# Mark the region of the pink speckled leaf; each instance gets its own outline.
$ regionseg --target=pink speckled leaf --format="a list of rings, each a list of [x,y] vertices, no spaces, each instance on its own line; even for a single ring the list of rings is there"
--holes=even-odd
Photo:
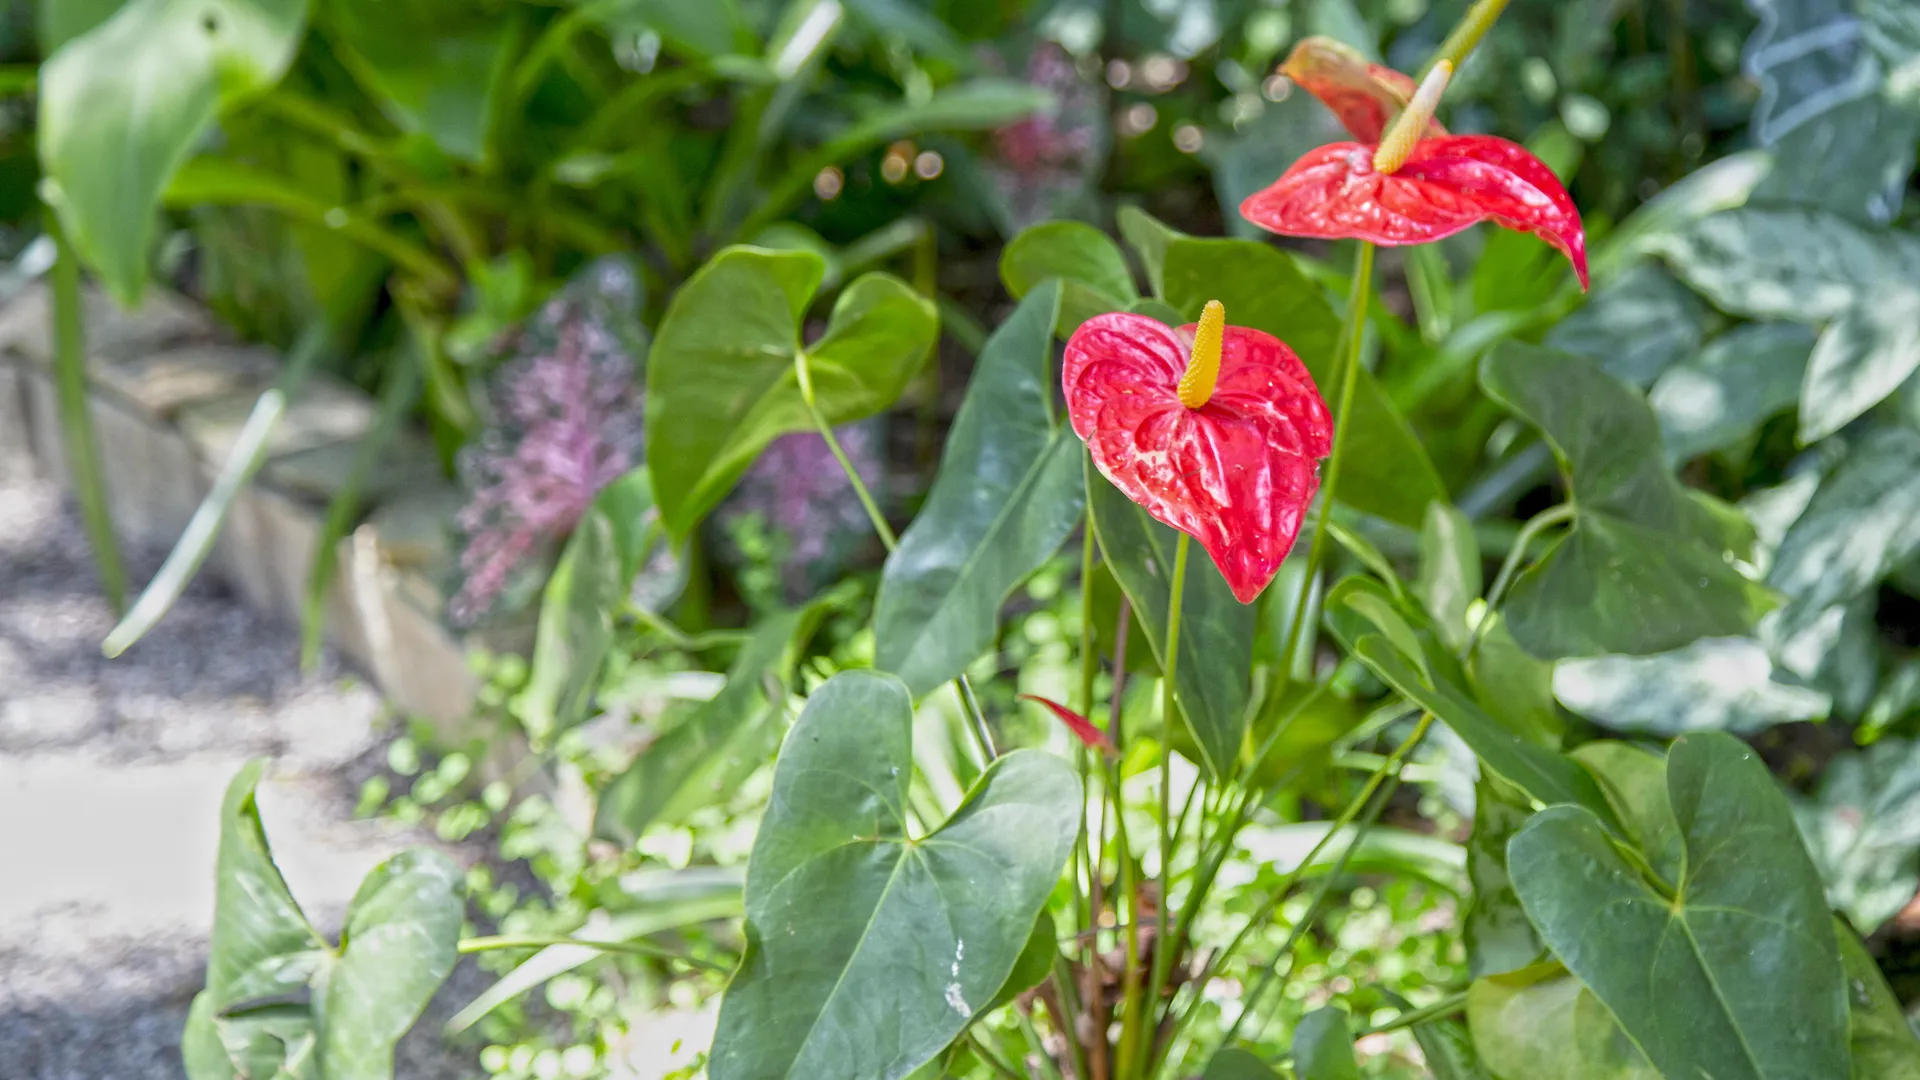
[[[1437,241],[1483,221],[1539,236],[1569,258],[1584,289],[1588,280],[1584,232],[1577,208],[1551,169],[1524,148],[1501,138],[1475,135],[1420,139],[1405,165],[1390,176],[1373,169],[1374,146],[1351,142],[1328,144],[1306,154],[1272,185],[1243,201],[1240,213],[1253,224],[1282,235],[1325,238],[1358,238],[1388,247]]]
[[[1333,39],[1316,36],[1299,41],[1280,71],[1327,106],[1356,140],[1378,143],[1392,118],[1410,101],[1415,89],[1415,81],[1409,76],[1381,65],[1369,63],[1359,52]],[[1437,138],[1448,134],[1437,120],[1430,120],[1426,134]]]
[[[1225,331],[1219,381],[1209,402],[1191,410],[1178,401],[1177,384],[1187,364],[1194,325],[1175,330],[1145,316],[1114,312],[1086,321],[1067,344],[1063,382],[1072,426],[1089,447],[1094,464],[1116,487],[1155,518],[1198,539],[1240,601],[1249,604],[1271,580],[1295,540],[1304,511],[1318,487],[1317,461],[1330,453],[1332,425],[1327,408],[1304,365],[1285,344],[1265,332],[1229,325]]]

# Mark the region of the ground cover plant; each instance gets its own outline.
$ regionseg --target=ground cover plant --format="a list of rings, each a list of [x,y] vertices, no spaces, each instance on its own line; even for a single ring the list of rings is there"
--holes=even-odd
[[[55,51],[40,72],[40,157],[68,296],[82,260],[125,297],[149,271],[156,204],[261,203],[302,220],[292,199],[212,196],[234,150],[199,153],[209,124],[242,141],[255,107],[344,71],[364,113],[337,147],[368,194],[334,229],[384,260],[352,340],[405,330],[394,415],[420,414],[477,489],[462,589],[476,621],[513,619],[516,574],[532,644],[488,660],[488,715],[527,744],[543,782],[476,769],[492,748],[398,741],[365,809],[494,843],[507,868],[410,851],[370,874],[336,938],[312,927],[277,874],[244,771],[223,807],[215,940],[182,1049],[193,1078],[390,1076],[392,1050],[462,953],[500,974],[450,1025],[494,1076],[1005,1077],[1869,1078],[1918,1076],[1910,913],[1920,877],[1914,558],[1920,553],[1915,145],[1920,142],[1920,21],[1899,3],[1613,4],[1017,4],[797,3],[790,5],[500,5],[447,48],[489,87],[482,114],[352,33],[357,6],[133,2]],[[69,141],[129,100],[85,55],[159,26],[208,38],[198,97],[143,171],[88,172]],[[891,225],[841,219],[863,159],[883,177],[923,179],[926,201]],[[463,218],[414,186],[421,168],[465,191],[595,191]],[[648,1043],[649,1018],[670,1008],[710,1019],[710,1041]],[[238,218],[192,224],[209,261],[247,248]],[[982,218],[935,180],[976,168],[998,200]],[[885,82],[900,110],[848,120],[834,96],[865,101]],[[671,97],[686,128],[609,122]],[[478,341],[509,340],[517,360],[458,359]],[[546,144],[590,129],[590,152]],[[679,169],[679,203],[652,185]]]

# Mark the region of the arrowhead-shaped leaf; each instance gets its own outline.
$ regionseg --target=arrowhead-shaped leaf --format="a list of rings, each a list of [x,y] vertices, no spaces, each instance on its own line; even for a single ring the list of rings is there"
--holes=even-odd
[[[1006,247],[1000,261],[1000,276],[1009,293],[1019,300],[1046,281],[1059,279],[1062,290],[1055,331],[1064,339],[1083,322],[1097,315],[1126,310],[1140,298],[1122,251],[1105,233],[1083,222],[1059,221],[1034,226],[1019,233]]]
[[[1060,284],[1051,281],[1035,288],[984,347],[948,437],[940,468],[923,508],[887,560],[875,604],[876,667],[899,675],[917,697],[958,675],[993,645],[999,611],[1010,592],[1058,550],[1085,510],[1081,444],[1052,408],[1053,330],[1060,306]]]
[[[1484,1068],[1502,1080],[1663,1080],[1597,998],[1558,964],[1539,964],[1524,969],[1475,979],[1468,992],[1467,1018],[1475,1049]]]
[[[320,1022],[319,1059],[327,1080],[392,1080],[394,1046],[413,1024],[454,965],[463,916],[464,873],[447,856],[426,848],[403,852],[374,869],[361,884],[348,909],[339,949],[318,982],[323,989],[324,1005],[316,1014]]]
[[[1077,780],[1065,762],[1035,751],[1017,751],[997,759],[947,822],[925,837],[910,836],[905,811],[913,766],[911,697],[903,684],[888,676],[854,670],[837,675],[817,690],[786,739],[775,770],[773,793],[750,859],[746,889],[747,953],[723,1000],[709,1070],[714,1080],[833,1076],[855,1080],[903,1077],[949,1044],[1005,984],[1072,847],[1080,823],[1081,797]]]
[[[1510,844],[1510,872],[1526,910],[1559,959],[1603,1002],[1653,1063],[1667,1076],[1709,1076],[1731,1080],[1844,1076],[1847,1072],[1847,1003],[1840,956],[1819,878],[1801,843],[1787,803],[1759,758],[1729,735],[1688,735],[1672,745],[1667,766],[1668,799],[1685,845],[1684,873],[1674,896],[1662,895],[1618,852],[1598,819],[1582,807],[1553,807],[1536,815]]]
[[[799,389],[796,368],[802,320],[826,269],[823,260],[814,253],[735,247],[720,252],[674,294],[648,356],[647,454],[656,500],[670,536],[681,541],[732,487],[770,441],[785,433],[815,428]],[[894,277],[869,273],[839,294],[825,336],[805,349],[817,405],[830,424],[837,425],[870,416],[891,406],[921,365],[938,333],[935,307]]]
[[[1239,602],[1211,560],[1203,556],[1189,558],[1183,592],[1175,698],[1199,748],[1203,765],[1216,775],[1231,772],[1240,760],[1250,688],[1250,674],[1257,609]],[[1129,600],[1148,641],[1144,643],[1164,668],[1170,590],[1178,533],[1151,517],[1087,464],[1085,472],[1092,522],[1107,566]],[[1129,649],[1141,647],[1141,642],[1130,642]]]

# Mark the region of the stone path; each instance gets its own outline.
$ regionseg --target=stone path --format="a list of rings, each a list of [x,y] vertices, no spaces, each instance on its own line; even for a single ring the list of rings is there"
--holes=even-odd
[[[211,911],[218,808],[228,779],[250,757],[274,760],[260,799],[268,835],[295,896],[330,933],[364,872],[416,838],[350,818],[358,784],[380,760],[382,706],[376,693],[338,673],[307,681],[298,677],[296,635],[249,612],[215,583],[200,581],[150,636],[118,660],[104,660],[97,647],[113,620],[99,596],[83,534],[53,485],[19,474],[19,464],[0,455],[0,1072],[10,1080],[166,1080],[183,1076],[177,1044],[190,999],[202,984]],[[448,1051],[437,1037],[437,1023],[489,981],[465,963],[402,1049],[396,1075],[403,1078],[475,1075],[471,1052]],[[133,579],[143,583],[158,564],[158,552],[131,553]]]

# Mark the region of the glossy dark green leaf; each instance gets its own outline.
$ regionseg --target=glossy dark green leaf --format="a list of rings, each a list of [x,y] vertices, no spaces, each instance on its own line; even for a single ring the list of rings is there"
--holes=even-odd
[[[1470,971],[1475,978],[1519,969],[1539,961],[1546,951],[1514,892],[1507,868],[1507,844],[1534,811],[1526,795],[1498,778],[1484,774],[1476,781],[1473,827],[1467,843],[1467,869],[1474,896],[1461,927]]]
[[[1643,654],[1672,650],[1702,637],[1741,635],[1771,604],[1768,594],[1729,565],[1722,552],[1736,541],[1723,517],[1680,485],[1667,471],[1654,416],[1642,397],[1588,360],[1508,341],[1484,359],[1480,378],[1489,395],[1543,431],[1565,473],[1577,511],[1572,528],[1516,581],[1506,607],[1508,626],[1521,645],[1543,660],[1614,653]]]
[[[324,977],[324,1002],[319,1008],[319,1058],[325,1077],[391,1080],[394,1050],[399,1039],[409,1030],[454,965],[463,916],[464,872],[445,855],[428,849],[412,849],[394,857],[367,874],[348,908],[337,957],[329,964]]]
[[[1224,303],[1228,324],[1263,330],[1290,345],[1307,367],[1330,410],[1337,408],[1340,320],[1290,256],[1274,246],[1253,241],[1183,238],[1169,242],[1165,254],[1163,299],[1192,321],[1210,299]],[[1422,444],[1370,372],[1359,371],[1345,441],[1346,453],[1337,495],[1349,507],[1419,529],[1429,503],[1445,499],[1445,489]]]
[[[1762,644],[1751,638],[1705,638],[1674,651],[1646,656],[1609,656],[1562,660],[1553,669],[1553,693],[1568,709],[1614,731],[1672,738],[1690,731],[1719,730],[1747,735],[1780,724],[1820,719],[1828,716],[1833,702],[1828,695],[1781,675]]]
[[[1167,225],[1135,206],[1123,206],[1117,212],[1117,225],[1122,236],[1139,258],[1154,296],[1165,296],[1163,273],[1168,248],[1174,241],[1187,238],[1186,234]]]
[[[458,0],[327,0],[326,24],[333,53],[400,130],[424,134],[450,156],[479,162],[488,152],[488,128],[511,37],[508,21]]]
[[[627,607],[636,576],[645,565],[669,580],[665,596],[677,594],[685,579],[685,564],[670,555],[650,562],[649,555],[666,552],[646,469],[635,469],[602,490],[574,530],[543,592],[527,684],[515,699],[515,711],[532,736],[545,740],[587,718],[603,665],[614,644],[614,619]]]
[[[714,1080],[831,1075],[855,1080],[903,1076],[944,1049],[1006,982],[1072,847],[1080,824],[1080,784],[1065,762],[1036,751],[1016,751],[995,760],[951,818],[924,838],[909,836],[906,809],[913,766],[911,695],[890,676],[852,670],[835,676],[815,692],[785,741],[775,771],[773,792],[750,858],[746,890],[747,952],[723,999],[709,1069]]]
[[[1105,233],[1083,222],[1061,221],[1034,226],[1023,231],[1007,244],[999,261],[1002,284],[1019,300],[1045,281],[1059,279],[1063,284],[1056,332],[1065,338],[1083,322],[1099,314],[1126,310],[1140,298],[1122,251]]]
[[[1175,698],[1200,749],[1203,765],[1216,774],[1240,758],[1246,727],[1256,608],[1238,602],[1210,559],[1195,546],[1190,551],[1183,593]],[[1128,598],[1148,641],[1129,641],[1129,649],[1147,648],[1158,658],[1164,671],[1169,597],[1178,533],[1150,517],[1087,463],[1085,473],[1091,517],[1104,559]]]
[[[1868,747],[1839,754],[1828,763],[1813,799],[1796,802],[1795,812],[1804,839],[1825,881],[1828,901],[1864,932],[1874,934],[1906,905],[1920,888],[1920,743],[1888,736]]]
[[[1663,1080],[1598,999],[1559,964],[1540,964],[1525,969],[1476,979],[1468,991],[1467,1017],[1474,1045],[1484,1067],[1500,1080]]]
[[[1706,216],[1658,239],[1654,244],[1678,276],[1723,310],[1749,318],[1820,322],[1841,316],[1864,298],[1876,282],[1912,275],[1914,246],[1865,230],[1837,215],[1809,210],[1739,208]]]
[[[1696,295],[1655,264],[1643,261],[1595,289],[1586,304],[1555,326],[1544,339],[1546,346],[1596,361],[1606,372],[1634,386],[1646,386],[1677,362],[1696,353],[1701,347],[1710,313]]]
[[[1060,285],[1050,281],[1035,288],[984,347],[949,435],[938,472],[925,504],[886,562],[874,608],[875,667],[898,674],[917,697],[956,677],[993,645],[1000,608],[1012,591],[1057,551],[1084,515],[1083,446],[1052,408],[1053,330],[1059,309]]]
[[[1360,637],[1355,650],[1357,656],[1390,686],[1446,723],[1479,756],[1483,763],[1535,799],[1550,805],[1571,804],[1582,807],[1610,823],[1613,815],[1593,778],[1569,758],[1527,740],[1493,719],[1452,686],[1429,684],[1382,636],[1371,634]]]
[[[1515,641],[1503,617],[1493,614],[1484,617],[1492,620],[1475,647],[1468,666],[1475,699],[1489,715],[1520,735],[1549,748],[1559,748],[1567,722],[1557,705],[1551,684],[1555,665],[1531,655]]]
[[[683,821],[691,811],[728,799],[746,777],[769,760],[784,733],[779,721],[786,708],[785,692],[798,652],[817,626],[825,610],[819,604],[762,618],[732,664],[721,692],[650,745],[602,790],[595,818],[595,834],[631,846],[652,823]],[[769,683],[778,693],[770,699]]]
[[[1670,886],[1680,880],[1685,854],[1683,839],[1668,796],[1666,758],[1637,745],[1611,740],[1596,740],[1579,746],[1570,753],[1597,778],[1608,801],[1625,827],[1626,835],[1656,875]]]
[[[1788,598],[1780,616],[1782,637],[1790,637],[1818,621],[1825,612],[1864,593],[1920,550],[1920,434],[1903,427],[1884,427],[1867,435],[1817,488],[1810,502],[1784,535],[1768,573],[1767,583]]]
[[[1481,1063],[1470,1033],[1462,1023],[1452,1020],[1427,1022],[1414,1025],[1412,1030],[1433,1080],[1491,1080],[1491,1075]]]
[[[1339,1006],[1324,1006],[1305,1015],[1296,1026],[1292,1045],[1294,1069],[1299,1080],[1360,1080],[1360,1072],[1354,1051],[1347,1010]]]
[[[1769,417],[1792,408],[1799,399],[1815,337],[1812,331],[1798,324],[1774,322],[1742,325],[1713,340],[1697,355],[1673,365],[1654,383],[1648,401],[1657,416],[1669,460],[1676,463],[1735,445]]]
[[[1035,923],[1024,946],[1004,984],[989,1003],[978,1011],[980,1015],[985,1015],[1012,1002],[1020,995],[1044,982],[1052,973],[1055,958],[1060,955],[1059,936],[1056,924],[1050,912],[1043,909]]]
[[[1875,283],[1856,305],[1823,329],[1809,359],[1800,398],[1800,441],[1809,444],[1841,429],[1896,391],[1920,366],[1920,290],[1909,279]]]
[[[1853,1080],[1920,1080],[1920,1041],[1907,1019],[1901,1004],[1857,934],[1836,919],[1835,927],[1846,977],[1849,1014],[1849,1045]]]
[[[720,252],[675,294],[657,331],[648,361],[647,454],[656,498],[670,536],[679,541],[727,493],[765,446],[781,434],[815,428],[799,389],[796,368],[802,320],[825,269],[817,254],[733,247]],[[934,306],[895,278],[871,273],[854,281],[838,297],[825,336],[804,348],[818,407],[831,425],[869,417],[893,404],[920,366],[938,333]]]
[[[1469,606],[1480,597],[1483,580],[1479,546],[1470,520],[1460,510],[1440,500],[1429,504],[1420,534],[1418,575],[1412,587],[1414,595],[1421,600],[1446,645],[1456,652],[1465,646],[1471,633],[1467,618]]]
[[[1671,747],[1667,768],[1668,798],[1685,843],[1686,870],[1673,899],[1656,892],[1618,852],[1598,819],[1582,807],[1553,807],[1535,816],[1510,843],[1509,857],[1514,883],[1526,910],[1556,955],[1608,1008],[1653,1063],[1668,1076],[1711,1076],[1729,1079],[1843,1076],[1847,1071],[1847,1005],[1840,956],[1817,873],[1802,846],[1788,806],[1759,757],[1728,735],[1710,733],[1685,736]]]
[[[1209,1061],[1201,1080],[1280,1080],[1279,1074],[1262,1060],[1251,1052],[1238,1048],[1225,1048],[1216,1052]]]
[[[42,170],[41,193],[58,214],[70,242],[122,303],[131,307],[140,296],[155,235],[155,212],[164,188],[220,111],[271,87],[284,73],[305,30],[306,0],[134,0],[54,51],[39,69],[37,138]],[[71,23],[65,15],[54,29],[71,32],[98,6],[61,3],[45,5],[86,7]]]

